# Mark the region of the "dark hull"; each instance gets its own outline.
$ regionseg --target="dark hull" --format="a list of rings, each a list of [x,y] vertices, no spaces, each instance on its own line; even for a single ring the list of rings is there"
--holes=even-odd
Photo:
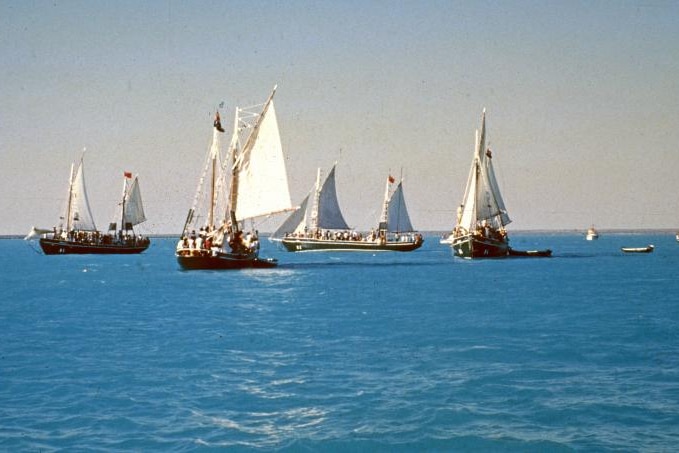
[[[530,250],[526,251],[516,250],[509,248],[508,255],[511,257],[551,257],[552,253],[551,249],[539,250]]]
[[[244,254],[219,253],[214,255],[202,254],[204,255],[177,255],[177,261],[181,268],[185,270],[217,270],[236,269],[259,268],[272,268],[277,266],[277,260],[273,259],[261,259],[255,254]]]
[[[385,251],[390,251],[407,252],[415,250],[422,246],[423,240],[404,242],[389,241],[384,243],[365,241],[345,240],[330,240],[306,238],[285,238],[280,241],[288,252],[321,251],[366,251],[370,252]]]
[[[47,255],[74,254],[138,254],[146,250],[150,246],[150,241],[139,243],[133,245],[116,243],[110,244],[91,244],[64,240],[41,238],[39,242],[43,252]]]
[[[509,252],[508,239],[502,240],[469,235],[455,237],[452,242],[452,247],[455,252],[455,255],[464,258],[503,258],[509,256]]]
[[[620,250],[624,253],[649,253],[653,252],[654,248],[653,244],[648,246],[649,247],[637,248],[628,248],[624,247]]]

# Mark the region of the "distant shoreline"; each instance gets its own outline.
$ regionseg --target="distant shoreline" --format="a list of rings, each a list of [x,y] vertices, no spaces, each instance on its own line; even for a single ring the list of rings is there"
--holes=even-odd
[[[609,229],[598,229],[600,234],[678,234],[679,229],[659,228],[660,229],[648,228],[635,229],[627,228],[622,228],[618,229],[613,228]],[[584,235],[587,229],[536,229],[534,230],[508,230],[510,235],[535,234],[580,234]],[[419,231],[425,236],[434,236],[439,237],[450,234],[450,230],[435,230],[433,231]],[[174,233],[172,234],[154,234],[146,235],[150,238],[179,238],[179,234]],[[22,239],[26,236],[23,234],[0,234],[0,240],[7,239]],[[265,237],[272,233],[262,233]]]

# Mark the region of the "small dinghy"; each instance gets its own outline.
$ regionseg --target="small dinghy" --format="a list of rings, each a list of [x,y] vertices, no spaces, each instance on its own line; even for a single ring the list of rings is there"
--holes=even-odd
[[[551,249],[539,250],[516,250],[510,247],[508,251],[508,256],[513,257],[551,257],[552,253]]]
[[[654,251],[654,245],[649,245],[645,247],[622,247],[621,249],[623,253],[650,253]]]

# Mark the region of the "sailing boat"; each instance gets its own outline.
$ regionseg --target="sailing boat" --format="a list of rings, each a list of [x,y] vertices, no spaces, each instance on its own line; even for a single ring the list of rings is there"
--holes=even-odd
[[[218,111],[213,122],[213,136],[203,173],[199,181],[193,205],[188,213],[176,252],[178,263],[184,269],[231,269],[273,267],[277,265],[277,260],[259,258],[259,238],[253,224],[246,233],[245,221],[292,210],[283,153],[273,100],[276,86],[263,106],[236,110],[233,134],[226,156],[222,160],[220,142],[223,131]]]
[[[133,174],[124,172],[123,191],[121,205],[121,229],[116,231],[116,223],[110,223],[108,234],[103,234],[97,230],[91,211],[85,186],[83,157],[77,166],[72,164],[66,208],[58,229],[54,228],[51,235],[42,230],[32,229],[43,234],[39,242],[42,249],[46,255],[62,254],[138,254],[149,248],[150,240],[145,237],[135,235],[132,227],[146,220],[143,209],[141,194],[137,177],[130,183]]]
[[[335,182],[335,167],[334,165],[321,186],[321,170],[318,170],[315,189],[302,202],[299,209],[290,216],[272,236],[272,240],[280,241],[288,252],[304,251],[413,251],[423,244],[423,237],[413,229],[407,210],[403,194],[402,181],[391,191],[395,180],[391,175],[387,179],[382,216],[378,228],[365,235],[349,228],[341,212],[337,198]],[[313,193],[312,207],[309,207],[309,199]]]
[[[457,222],[452,234],[450,242],[457,256],[468,258],[491,257],[505,257],[509,255],[509,240],[505,226],[511,222],[505,207],[493,170],[491,149],[486,148],[485,109],[482,114],[480,133],[477,129],[475,151],[462,204],[458,209]]]

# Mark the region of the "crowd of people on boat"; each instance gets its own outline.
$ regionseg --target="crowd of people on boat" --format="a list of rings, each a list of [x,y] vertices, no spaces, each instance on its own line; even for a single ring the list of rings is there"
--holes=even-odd
[[[418,233],[387,233],[386,231],[373,229],[368,233],[364,234],[354,230],[340,230],[318,229],[314,231],[310,231],[306,227],[303,232],[293,232],[285,234],[285,238],[311,239],[329,241],[352,241],[375,242],[381,243],[390,242],[415,242],[422,241],[422,236]]]
[[[105,234],[99,231],[93,230],[77,230],[75,229],[68,231],[54,227],[51,239],[56,240],[63,241],[85,245],[113,245],[136,246],[147,245],[150,243],[150,239],[141,235],[137,235],[122,231]]]
[[[259,249],[259,244],[258,231],[252,231],[245,234],[240,230],[233,230],[229,224],[225,224],[222,228],[218,229],[211,227],[201,227],[198,233],[193,229],[190,234],[183,235],[177,244],[176,250],[178,255],[191,256],[197,255],[202,256],[214,255],[221,250],[224,243],[228,244],[232,253],[246,255],[254,252]]]
[[[477,223],[472,233],[476,237],[496,240],[505,242],[507,239],[507,231],[503,228],[496,228],[491,225],[486,220]],[[467,234],[467,229],[457,225],[453,231],[453,236],[463,236]]]

